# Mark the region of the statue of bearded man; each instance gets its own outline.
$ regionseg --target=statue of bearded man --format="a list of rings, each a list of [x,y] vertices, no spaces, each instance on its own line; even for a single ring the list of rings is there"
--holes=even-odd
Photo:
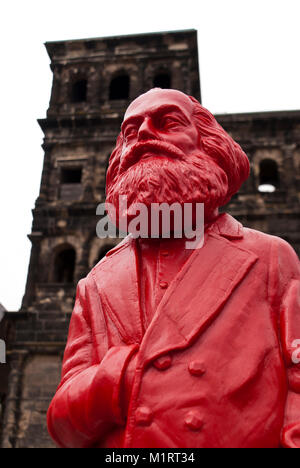
[[[193,98],[175,90],[164,90],[156,88],[137,98],[127,109],[115,149],[111,156],[107,176],[107,200],[120,216],[133,217],[140,202],[149,208],[154,203],[204,204],[204,241],[201,249],[186,249],[186,239],[175,237],[171,226],[169,238],[138,238],[130,234],[100,262],[79,285],[64,358],[62,379],[48,412],[48,430],[59,447],[259,448],[300,447],[300,367],[295,348],[300,341],[300,270],[298,258],[292,248],[281,239],[245,228],[228,214],[219,214],[218,208],[227,203],[249,176],[249,161],[239,145],[221,128],[212,115]],[[123,213],[119,203],[120,196],[127,196],[127,211]]]

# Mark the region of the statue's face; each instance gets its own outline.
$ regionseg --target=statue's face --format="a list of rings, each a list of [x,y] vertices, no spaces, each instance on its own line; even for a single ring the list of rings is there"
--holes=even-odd
[[[129,107],[126,112],[122,126],[122,133],[124,139],[120,164],[120,172],[124,172],[132,166],[140,162],[161,158],[180,159],[184,159],[190,154],[192,154],[199,149],[198,142],[198,133],[192,116],[193,104],[187,96],[175,90],[168,90],[156,89],[137,98]]]

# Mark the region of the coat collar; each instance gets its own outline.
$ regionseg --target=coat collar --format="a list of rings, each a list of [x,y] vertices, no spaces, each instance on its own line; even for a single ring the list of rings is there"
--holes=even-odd
[[[243,228],[242,224],[238,222],[235,218],[226,213],[222,213],[224,214],[220,214],[216,221],[212,225],[209,229],[210,230],[230,240],[243,238]]]

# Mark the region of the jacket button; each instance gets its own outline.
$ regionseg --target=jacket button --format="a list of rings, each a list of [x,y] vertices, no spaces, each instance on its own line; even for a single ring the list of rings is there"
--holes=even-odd
[[[203,425],[203,421],[200,416],[200,415],[197,411],[193,410],[188,413],[187,414],[185,418],[185,423],[186,425],[190,430],[197,431],[201,429]]]
[[[153,364],[159,370],[164,370],[168,369],[171,365],[172,359],[170,356],[166,355],[164,356],[162,356],[155,360]]]
[[[146,425],[144,426],[150,425],[150,424],[152,420],[152,414],[151,410],[147,407],[146,406],[142,406],[138,408],[137,409],[135,415],[136,423],[140,425]]]
[[[192,375],[198,376],[202,376],[206,371],[204,364],[200,361],[191,361],[188,367],[189,371]]]
[[[168,283],[165,281],[161,281],[160,280],[159,285],[161,289],[166,289],[168,287]]]

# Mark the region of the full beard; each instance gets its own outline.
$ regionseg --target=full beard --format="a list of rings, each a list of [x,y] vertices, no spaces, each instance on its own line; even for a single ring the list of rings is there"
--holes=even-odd
[[[137,214],[135,205],[142,202],[149,210],[153,203],[166,203],[170,205],[178,202],[182,207],[184,203],[204,203],[205,218],[209,219],[213,212],[225,202],[228,191],[228,181],[226,173],[211,159],[204,153],[199,152],[184,159],[173,159],[166,157],[154,157],[150,159],[141,160],[136,164],[114,178],[107,188],[107,195],[106,202],[113,205],[118,219],[126,215],[129,221]],[[126,196],[128,211],[119,213],[119,196]]]

